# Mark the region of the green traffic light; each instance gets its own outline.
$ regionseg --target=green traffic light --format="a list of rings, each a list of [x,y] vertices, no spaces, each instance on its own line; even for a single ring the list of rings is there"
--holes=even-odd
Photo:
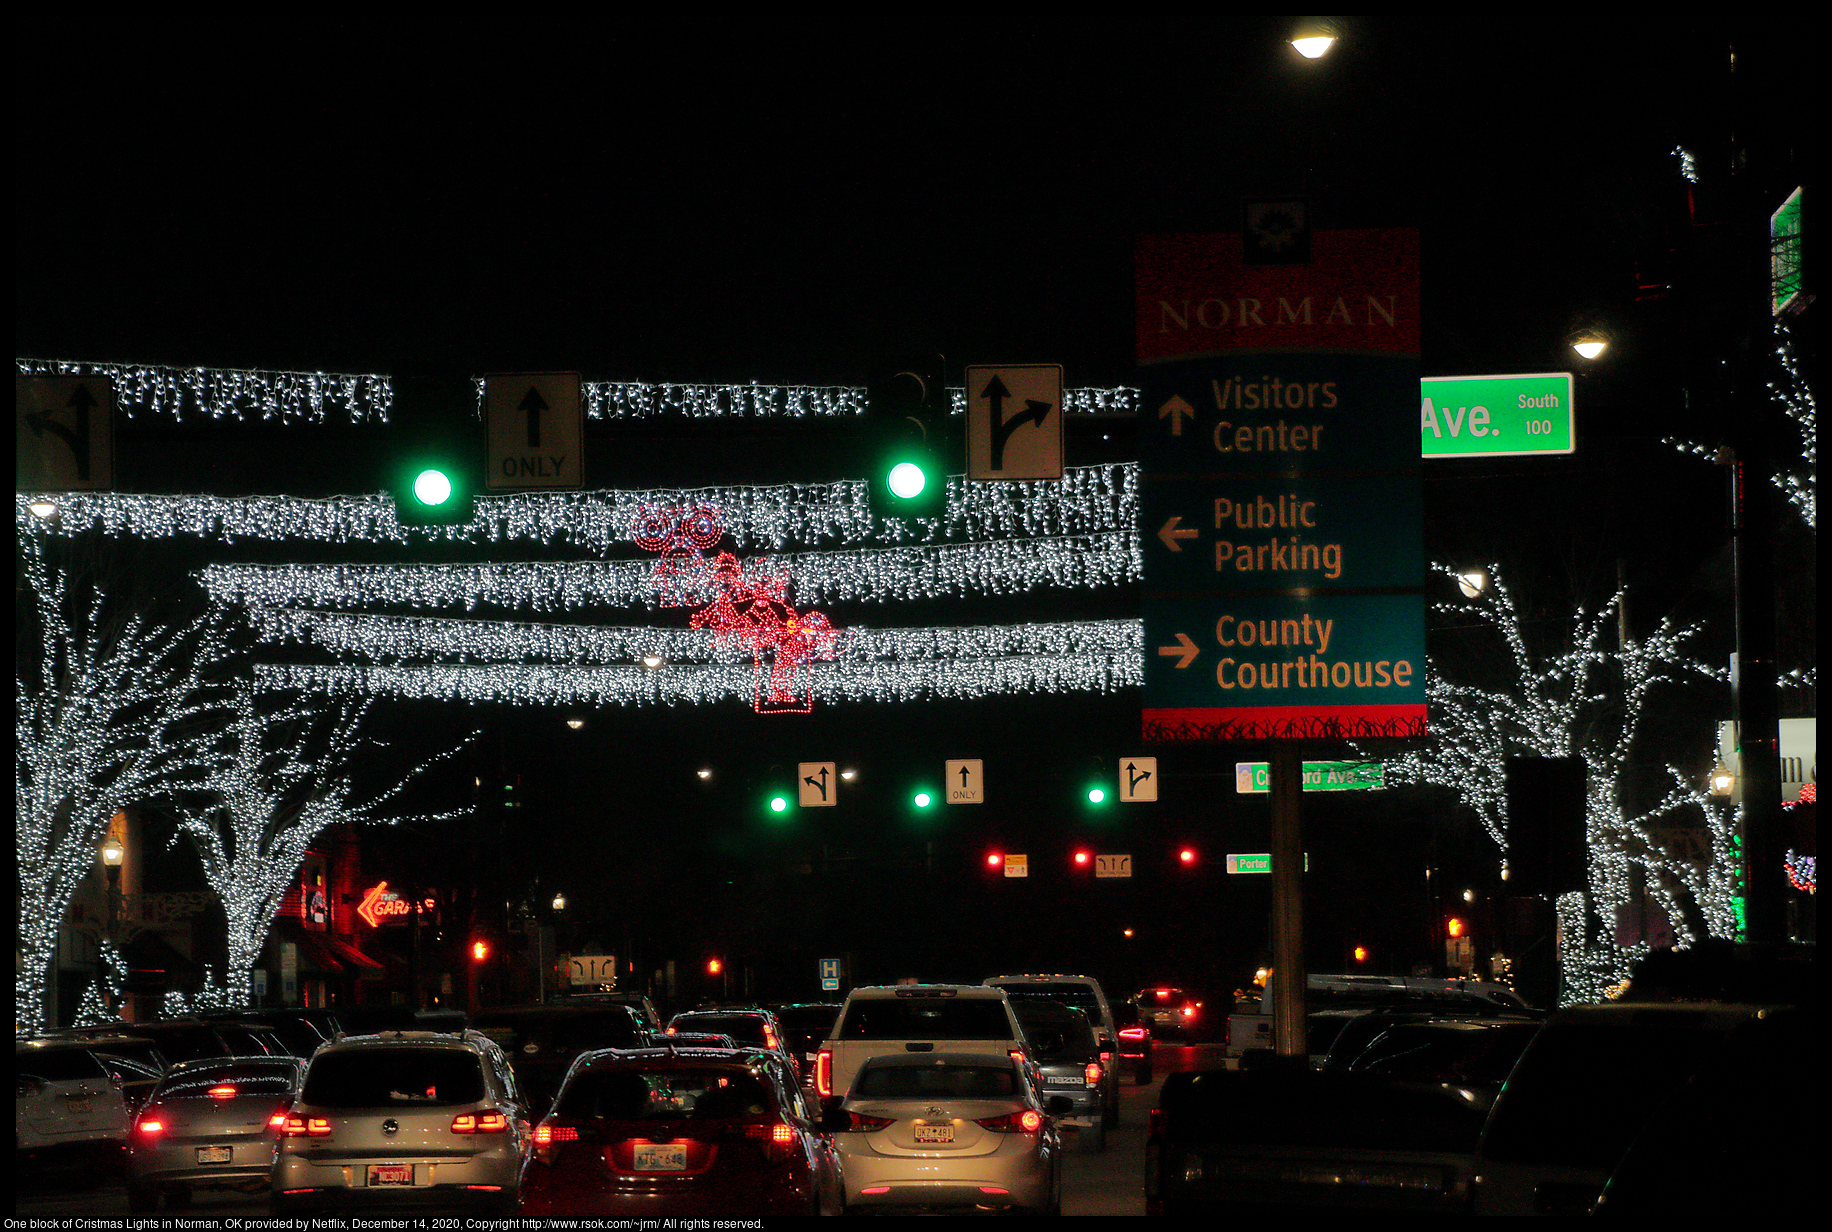
[[[1105,802],[1106,796],[1105,790],[1100,787],[1095,787],[1088,790],[1087,797],[1090,803],[1095,804],[1101,804]]]
[[[928,808],[933,804],[934,800],[933,796],[927,791],[919,791],[913,797],[913,802],[917,808]]]
[[[923,467],[913,462],[905,461],[894,465],[887,476],[887,484],[891,493],[901,499],[910,500],[921,495],[927,486],[927,477]]]
[[[443,472],[435,468],[429,468],[418,474],[413,481],[412,489],[415,497],[420,503],[429,507],[437,507],[446,503],[452,496],[453,486],[449,477]]]
[[[778,795],[771,798],[769,806],[772,811],[779,814],[784,812],[789,808],[789,803],[786,797]]]

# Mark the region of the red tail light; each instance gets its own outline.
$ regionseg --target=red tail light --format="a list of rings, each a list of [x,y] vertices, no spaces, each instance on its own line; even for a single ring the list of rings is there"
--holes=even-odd
[[[459,1114],[452,1120],[451,1131],[455,1134],[480,1134],[503,1133],[507,1131],[508,1125],[506,1115],[500,1112],[484,1112]]]
[[[975,1123],[988,1130],[1003,1133],[1037,1133],[1043,1126],[1043,1116],[1035,1110],[1025,1110],[996,1117],[978,1119]]]
[[[329,1136],[332,1130],[327,1118],[313,1117],[309,1118],[288,1114],[280,1128],[281,1135],[285,1137],[296,1137],[309,1136],[316,1137]]]
[[[851,1131],[871,1132],[879,1130],[893,1123],[894,1118],[878,1117],[856,1112],[848,1112],[851,1119]]]
[[[1119,1032],[1120,1037],[1125,1040],[1138,1041],[1145,1039],[1146,1032],[1144,1028],[1132,1027],[1130,1028],[1122,1028]]]
[[[792,1127],[786,1124],[748,1124],[743,1127],[745,1137],[785,1144],[795,1141],[795,1133]]]
[[[141,1120],[137,1123],[136,1130],[143,1138],[155,1138],[165,1130],[165,1123],[155,1118],[149,1117]]]
[[[579,1130],[574,1126],[551,1122],[544,1122],[535,1128],[533,1139],[533,1152],[536,1159],[543,1164],[552,1164],[559,1154],[559,1144],[581,1140]]]
[[[222,1100],[233,1099],[237,1094],[237,1088],[231,1084],[222,1084],[209,1089],[208,1093],[212,1099]]]
[[[1085,1084],[1090,1087],[1096,1087],[1100,1082],[1104,1072],[1100,1063],[1090,1062],[1085,1068]]]
[[[1196,1008],[1193,1006],[1185,1006],[1180,1010],[1185,1019],[1193,1019],[1196,1014]]]
[[[833,1059],[831,1051],[823,1048],[818,1053],[816,1063],[816,1089],[818,1097],[827,1098],[833,1096],[832,1083],[832,1063]]]
[[[268,1130],[283,1131],[290,1111],[291,1103],[289,1101],[280,1105],[269,1118],[266,1126]]]

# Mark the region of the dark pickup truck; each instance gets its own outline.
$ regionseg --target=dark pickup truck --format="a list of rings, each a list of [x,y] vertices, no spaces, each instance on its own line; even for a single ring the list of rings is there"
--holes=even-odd
[[[1303,1208],[1427,1215],[1465,1214],[1487,1104],[1448,1084],[1397,1083],[1379,1076],[1282,1067],[1175,1073],[1167,1076],[1148,1130],[1145,1191],[1148,1214],[1245,1213]]]

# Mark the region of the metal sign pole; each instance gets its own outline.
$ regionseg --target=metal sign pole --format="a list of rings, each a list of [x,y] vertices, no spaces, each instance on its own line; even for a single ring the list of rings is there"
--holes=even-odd
[[[1301,753],[1295,741],[1279,741],[1273,745],[1270,761],[1271,854],[1274,985],[1273,1023],[1275,1052],[1282,1057],[1307,1056],[1306,1028],[1307,973],[1304,962],[1302,856],[1303,849],[1299,806],[1302,788]]]

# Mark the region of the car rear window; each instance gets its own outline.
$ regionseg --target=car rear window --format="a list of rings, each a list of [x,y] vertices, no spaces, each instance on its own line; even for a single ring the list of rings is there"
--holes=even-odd
[[[686,1121],[771,1115],[777,1110],[768,1089],[751,1073],[741,1069],[664,1068],[647,1070],[576,1071],[555,1105],[555,1114],[562,1117],[632,1121]]]
[[[998,1067],[951,1065],[890,1065],[872,1066],[868,1064],[856,1077],[851,1093],[852,1098],[993,1098],[1014,1096],[1018,1089],[1015,1075],[1010,1065]]]
[[[104,1079],[108,1076],[100,1063],[87,1051],[80,1049],[55,1049],[57,1050],[21,1052],[17,1053],[17,1070],[23,1076],[32,1076],[48,1081],[60,1081],[86,1079]]]
[[[310,1065],[302,1094],[303,1103],[323,1107],[433,1107],[475,1103],[484,1096],[484,1082],[478,1057],[467,1049],[420,1049],[387,1047],[320,1054]]]
[[[682,1016],[675,1019],[673,1025],[682,1031],[727,1035],[739,1043],[766,1046],[765,1029],[766,1020],[759,1015],[695,1015],[690,1017]]]
[[[854,1001],[846,1010],[836,1038],[863,1040],[1012,1040],[1014,1032],[1002,1001],[979,998],[939,998],[900,997]]]
[[[1099,1003],[1091,986],[1083,984],[1061,983],[1057,984],[1003,984],[997,985],[1013,1000],[1023,999],[1049,1001],[1081,1008],[1098,1018]]]
[[[641,1043],[636,1025],[630,1013],[620,1007],[600,1010],[568,1010],[547,1014],[511,1015],[480,1015],[474,1020],[477,1028],[512,1055],[521,1055],[525,1044],[535,1043],[540,1051],[560,1051],[571,1052],[603,1048],[632,1048]]]
[[[1037,1060],[1045,1064],[1087,1060],[1097,1054],[1097,1042],[1091,1025],[1082,1013],[1062,1009],[1053,1004],[1019,1002],[1014,1008]]]
[[[294,1071],[291,1066],[257,1065],[240,1064],[205,1067],[168,1076],[156,1092],[159,1099],[208,1099],[218,1097],[212,1093],[231,1087],[235,1096],[266,1096],[283,1097],[292,1092]]]

